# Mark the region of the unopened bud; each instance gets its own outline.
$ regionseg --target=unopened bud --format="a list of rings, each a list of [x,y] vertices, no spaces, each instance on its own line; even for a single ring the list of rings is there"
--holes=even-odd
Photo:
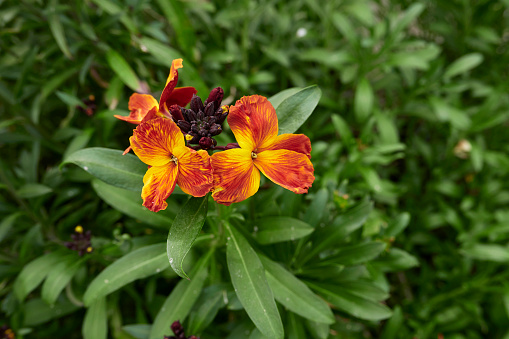
[[[203,111],[204,109],[204,107],[201,99],[199,96],[193,95],[192,99],[191,100],[190,108],[195,112]]]
[[[188,122],[184,120],[180,120],[176,122],[179,128],[180,128],[182,132],[186,133],[190,131],[191,127],[191,124]]]
[[[215,112],[214,111],[214,103],[207,103],[207,104],[204,111],[205,116],[213,116]]]
[[[174,104],[176,105],[172,105],[169,107],[169,111],[174,121],[184,120],[183,113],[182,115],[181,109],[178,105]]]
[[[214,109],[217,109],[220,105],[222,101],[224,94],[224,92],[222,88],[220,87],[216,87],[218,88],[214,88],[210,93],[209,96],[206,101],[207,104],[212,103],[213,103],[214,107]]]
[[[212,147],[213,147],[214,143],[212,138],[207,137],[203,137],[199,140],[199,144],[202,149],[208,149]]]
[[[210,136],[215,136],[221,133],[222,131],[222,130],[221,126],[217,124],[214,124],[210,127],[209,132],[212,135]]]

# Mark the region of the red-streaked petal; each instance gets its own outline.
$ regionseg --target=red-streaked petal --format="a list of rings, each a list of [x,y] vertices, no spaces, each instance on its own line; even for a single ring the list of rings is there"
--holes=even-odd
[[[158,166],[149,168],[143,178],[144,185],[142,190],[143,206],[154,212],[166,209],[167,206],[166,199],[170,196],[174,189],[176,184],[178,173],[178,168],[173,161],[164,166]]]
[[[253,151],[258,148],[265,148],[272,144],[278,133],[278,122],[275,110],[271,103],[265,97],[257,95],[252,95],[243,97],[236,102],[235,106],[231,106],[227,120],[240,146],[246,150]]]
[[[151,166],[162,166],[170,162],[173,149],[181,146],[185,146],[184,138],[180,130],[177,126],[171,119],[161,118],[156,118],[141,124],[134,130],[133,135],[130,139],[131,146],[135,154],[145,163]]]
[[[286,150],[269,150],[258,153],[254,162],[255,166],[266,176],[275,183],[298,194],[307,193],[315,178],[313,174],[314,170],[312,163],[306,155],[292,151]]]
[[[165,112],[164,105],[168,99],[168,98],[176,86],[178,79],[178,69],[183,67],[183,61],[180,57],[179,59],[173,59],[169,75],[167,79],[165,87],[161,95],[159,103],[159,109],[161,112]]]
[[[177,183],[182,190],[182,191],[195,197],[201,197],[206,195],[211,189],[213,185],[213,181],[212,168],[210,162],[210,157],[205,150],[196,151],[184,146],[173,149],[173,154],[178,160],[178,173]]]
[[[279,150],[281,149],[288,150],[304,154],[311,160],[311,146],[310,139],[306,135],[302,134],[283,134],[276,137],[273,143],[269,147],[263,148],[258,148],[258,153],[267,150]]]
[[[113,115],[117,118],[135,124],[140,124],[145,116],[154,108],[157,110],[158,104],[156,99],[150,95],[146,94],[142,94],[134,93],[129,100],[128,107],[131,112],[129,116]]]
[[[193,87],[181,87],[177,88],[174,88],[172,92],[169,95],[165,102],[167,108],[174,104],[184,107],[190,102],[193,96],[193,95],[197,93],[197,90]]]
[[[220,152],[214,154],[211,158],[214,180],[214,186],[212,196],[216,202],[226,205],[244,200],[255,194],[258,190],[260,182],[260,174],[254,165],[251,156],[251,151],[239,148]]]

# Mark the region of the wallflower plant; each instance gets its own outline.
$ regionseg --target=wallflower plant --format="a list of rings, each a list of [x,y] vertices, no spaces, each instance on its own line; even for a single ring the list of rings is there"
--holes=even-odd
[[[182,193],[192,196],[178,212],[169,229],[165,262],[155,261],[152,265],[170,265],[177,274],[191,280],[189,288],[201,288],[208,271],[208,266],[218,249],[226,245],[227,266],[237,298],[258,330],[267,337],[282,338],[284,333],[280,315],[263,271],[277,264],[255,252],[241,231],[237,231],[231,220],[237,208],[237,203],[250,199],[260,189],[261,173],[274,183],[296,194],[307,193],[315,178],[311,155],[311,142],[304,134],[293,134],[311,114],[318,102],[321,92],[316,86],[300,89],[293,94],[281,94],[275,99],[278,109],[266,98],[256,94],[242,97],[232,106],[222,105],[224,92],[220,87],[214,88],[203,102],[193,87],[177,88],[178,70],[183,67],[181,58],[172,61],[172,67],[159,101],[149,94],[133,94],[129,100],[129,116],[114,115],[119,119],[137,125],[129,141],[136,158],[129,154],[105,149],[84,149],[73,154],[67,161],[75,163],[105,183],[113,185],[103,191],[103,183],[96,183],[97,188],[107,196],[116,186],[139,192],[138,188],[142,181],[141,195],[143,208],[136,213],[152,220],[154,212],[163,212],[171,199],[182,199],[171,196],[178,184],[180,197]],[[145,274],[142,269],[133,268],[147,264],[136,264],[145,258],[157,258],[160,254],[160,245],[141,247],[106,268],[89,286],[84,296],[84,305],[90,305],[116,288],[114,281],[121,280],[123,284]],[[208,251],[192,266],[189,276],[184,270],[184,260],[198,238],[207,219],[214,235]],[[163,338],[171,324],[182,319],[172,312],[175,297],[169,296],[151,325],[150,338]],[[334,321],[329,306],[299,282],[296,294],[304,294],[318,311],[318,318],[326,324]],[[219,146],[215,139],[222,131],[226,120],[236,141]],[[279,240],[301,238],[307,234],[291,232]],[[208,193],[215,200],[215,212],[208,213]],[[281,302],[295,312],[302,312],[302,308]],[[130,277],[123,280],[118,278],[127,269]],[[174,291],[185,289],[179,284]],[[108,163],[109,172],[101,160]],[[117,191],[127,197],[135,196]],[[129,201],[130,208],[136,209]]]

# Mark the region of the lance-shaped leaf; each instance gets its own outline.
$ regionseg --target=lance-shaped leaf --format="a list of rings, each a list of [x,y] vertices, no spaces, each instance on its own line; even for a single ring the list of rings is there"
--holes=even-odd
[[[140,81],[135,73],[124,58],[117,52],[111,49],[106,53],[106,59],[108,63],[111,68],[124,83],[134,91],[139,91],[140,87]]]
[[[228,233],[227,252],[227,263],[233,285],[240,301],[249,316],[258,329],[269,338],[283,338],[284,331],[281,319],[270,288],[267,282],[264,268],[256,253],[245,238],[229,224],[225,224]]]
[[[65,159],[62,165],[72,163],[77,165],[95,177],[111,185],[122,188],[138,192],[141,192],[143,184],[143,177],[147,169],[147,165],[140,161],[135,155],[129,154],[123,155],[121,150],[95,147],[91,148],[82,149],[73,153]]]
[[[109,205],[123,213],[153,226],[164,228],[166,229],[171,223],[175,214],[172,214],[169,208],[166,210],[155,213],[142,206],[142,199],[140,194],[135,192],[112,186],[96,179],[92,181],[92,186],[99,196]]]
[[[162,243],[143,247],[129,253],[116,261],[104,269],[91,283],[88,287],[84,295],[83,300],[86,306],[90,305],[98,298],[103,297],[113,292],[131,282],[137,279],[141,279],[160,272],[169,266],[164,248],[165,244]]]
[[[320,294],[329,302],[338,308],[358,318],[368,320],[377,321],[388,318],[392,315],[392,311],[387,306],[371,300],[369,300],[349,292],[344,285],[340,286],[332,284],[320,283],[314,283],[306,282],[309,286]]]
[[[261,244],[268,244],[299,239],[313,232],[314,229],[308,224],[298,219],[282,216],[275,216],[273,217],[268,217],[257,220],[255,226],[257,230],[254,234],[255,239]]]
[[[294,133],[308,118],[312,113],[320,100],[321,94],[321,90],[315,85],[304,88],[285,99],[277,106],[276,111],[278,119],[279,129],[279,134]]]
[[[263,256],[259,256],[266,270],[266,274],[267,280],[276,300],[291,311],[311,320],[316,322],[332,324],[335,320],[332,312],[326,302],[315,294],[302,282],[291,273],[278,264]]]
[[[50,272],[50,268],[60,261],[65,255],[63,252],[53,252],[38,258],[26,265],[16,279],[13,285],[15,294],[21,301],[42,282]]]
[[[107,339],[107,307],[105,298],[100,298],[95,300],[87,310],[83,323],[82,330],[82,334],[84,339]]]
[[[208,194],[204,197],[198,198],[191,198],[178,213],[170,229],[167,240],[167,254],[170,265],[177,274],[183,278],[189,279],[183,269],[183,264],[185,257],[191,248],[194,242],[201,230],[206,218],[208,205]]]
[[[162,306],[153,323],[150,334],[150,339],[162,339],[170,330],[170,325],[175,321],[183,322],[189,313],[194,304],[199,297],[205,281],[208,275],[208,262],[213,252],[212,248],[207,254],[200,259],[190,274],[192,280],[181,280],[175,287]]]
[[[86,260],[87,258],[77,259],[75,254],[66,257],[65,259],[61,261],[51,268],[50,272],[42,287],[41,295],[43,300],[52,306],[56,301],[61,292],[66,286],[78,270]]]

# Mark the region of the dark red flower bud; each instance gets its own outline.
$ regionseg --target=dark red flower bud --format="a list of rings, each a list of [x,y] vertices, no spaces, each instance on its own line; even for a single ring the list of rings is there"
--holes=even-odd
[[[178,105],[172,105],[169,107],[169,111],[174,121],[184,120],[184,118],[182,114],[181,109]]]
[[[182,132],[186,133],[190,131],[191,127],[191,124],[188,122],[184,120],[180,120],[176,122],[179,128],[180,128]]]
[[[214,103],[207,103],[207,104],[204,111],[205,116],[213,116],[215,114],[214,109]]]
[[[197,113],[204,110],[204,106],[200,97],[195,95],[193,95],[190,106],[191,110]]]
[[[202,149],[208,149],[214,146],[213,139],[209,137],[203,137],[199,140],[199,144]]]
[[[212,137],[213,136],[220,134],[222,131],[222,130],[221,126],[217,124],[214,124],[210,127],[209,132],[210,133]]]
[[[206,104],[213,103],[214,105],[214,110],[220,107],[224,94],[224,92],[222,88],[220,87],[216,87],[218,88],[214,88],[210,93],[209,96],[206,101]]]

